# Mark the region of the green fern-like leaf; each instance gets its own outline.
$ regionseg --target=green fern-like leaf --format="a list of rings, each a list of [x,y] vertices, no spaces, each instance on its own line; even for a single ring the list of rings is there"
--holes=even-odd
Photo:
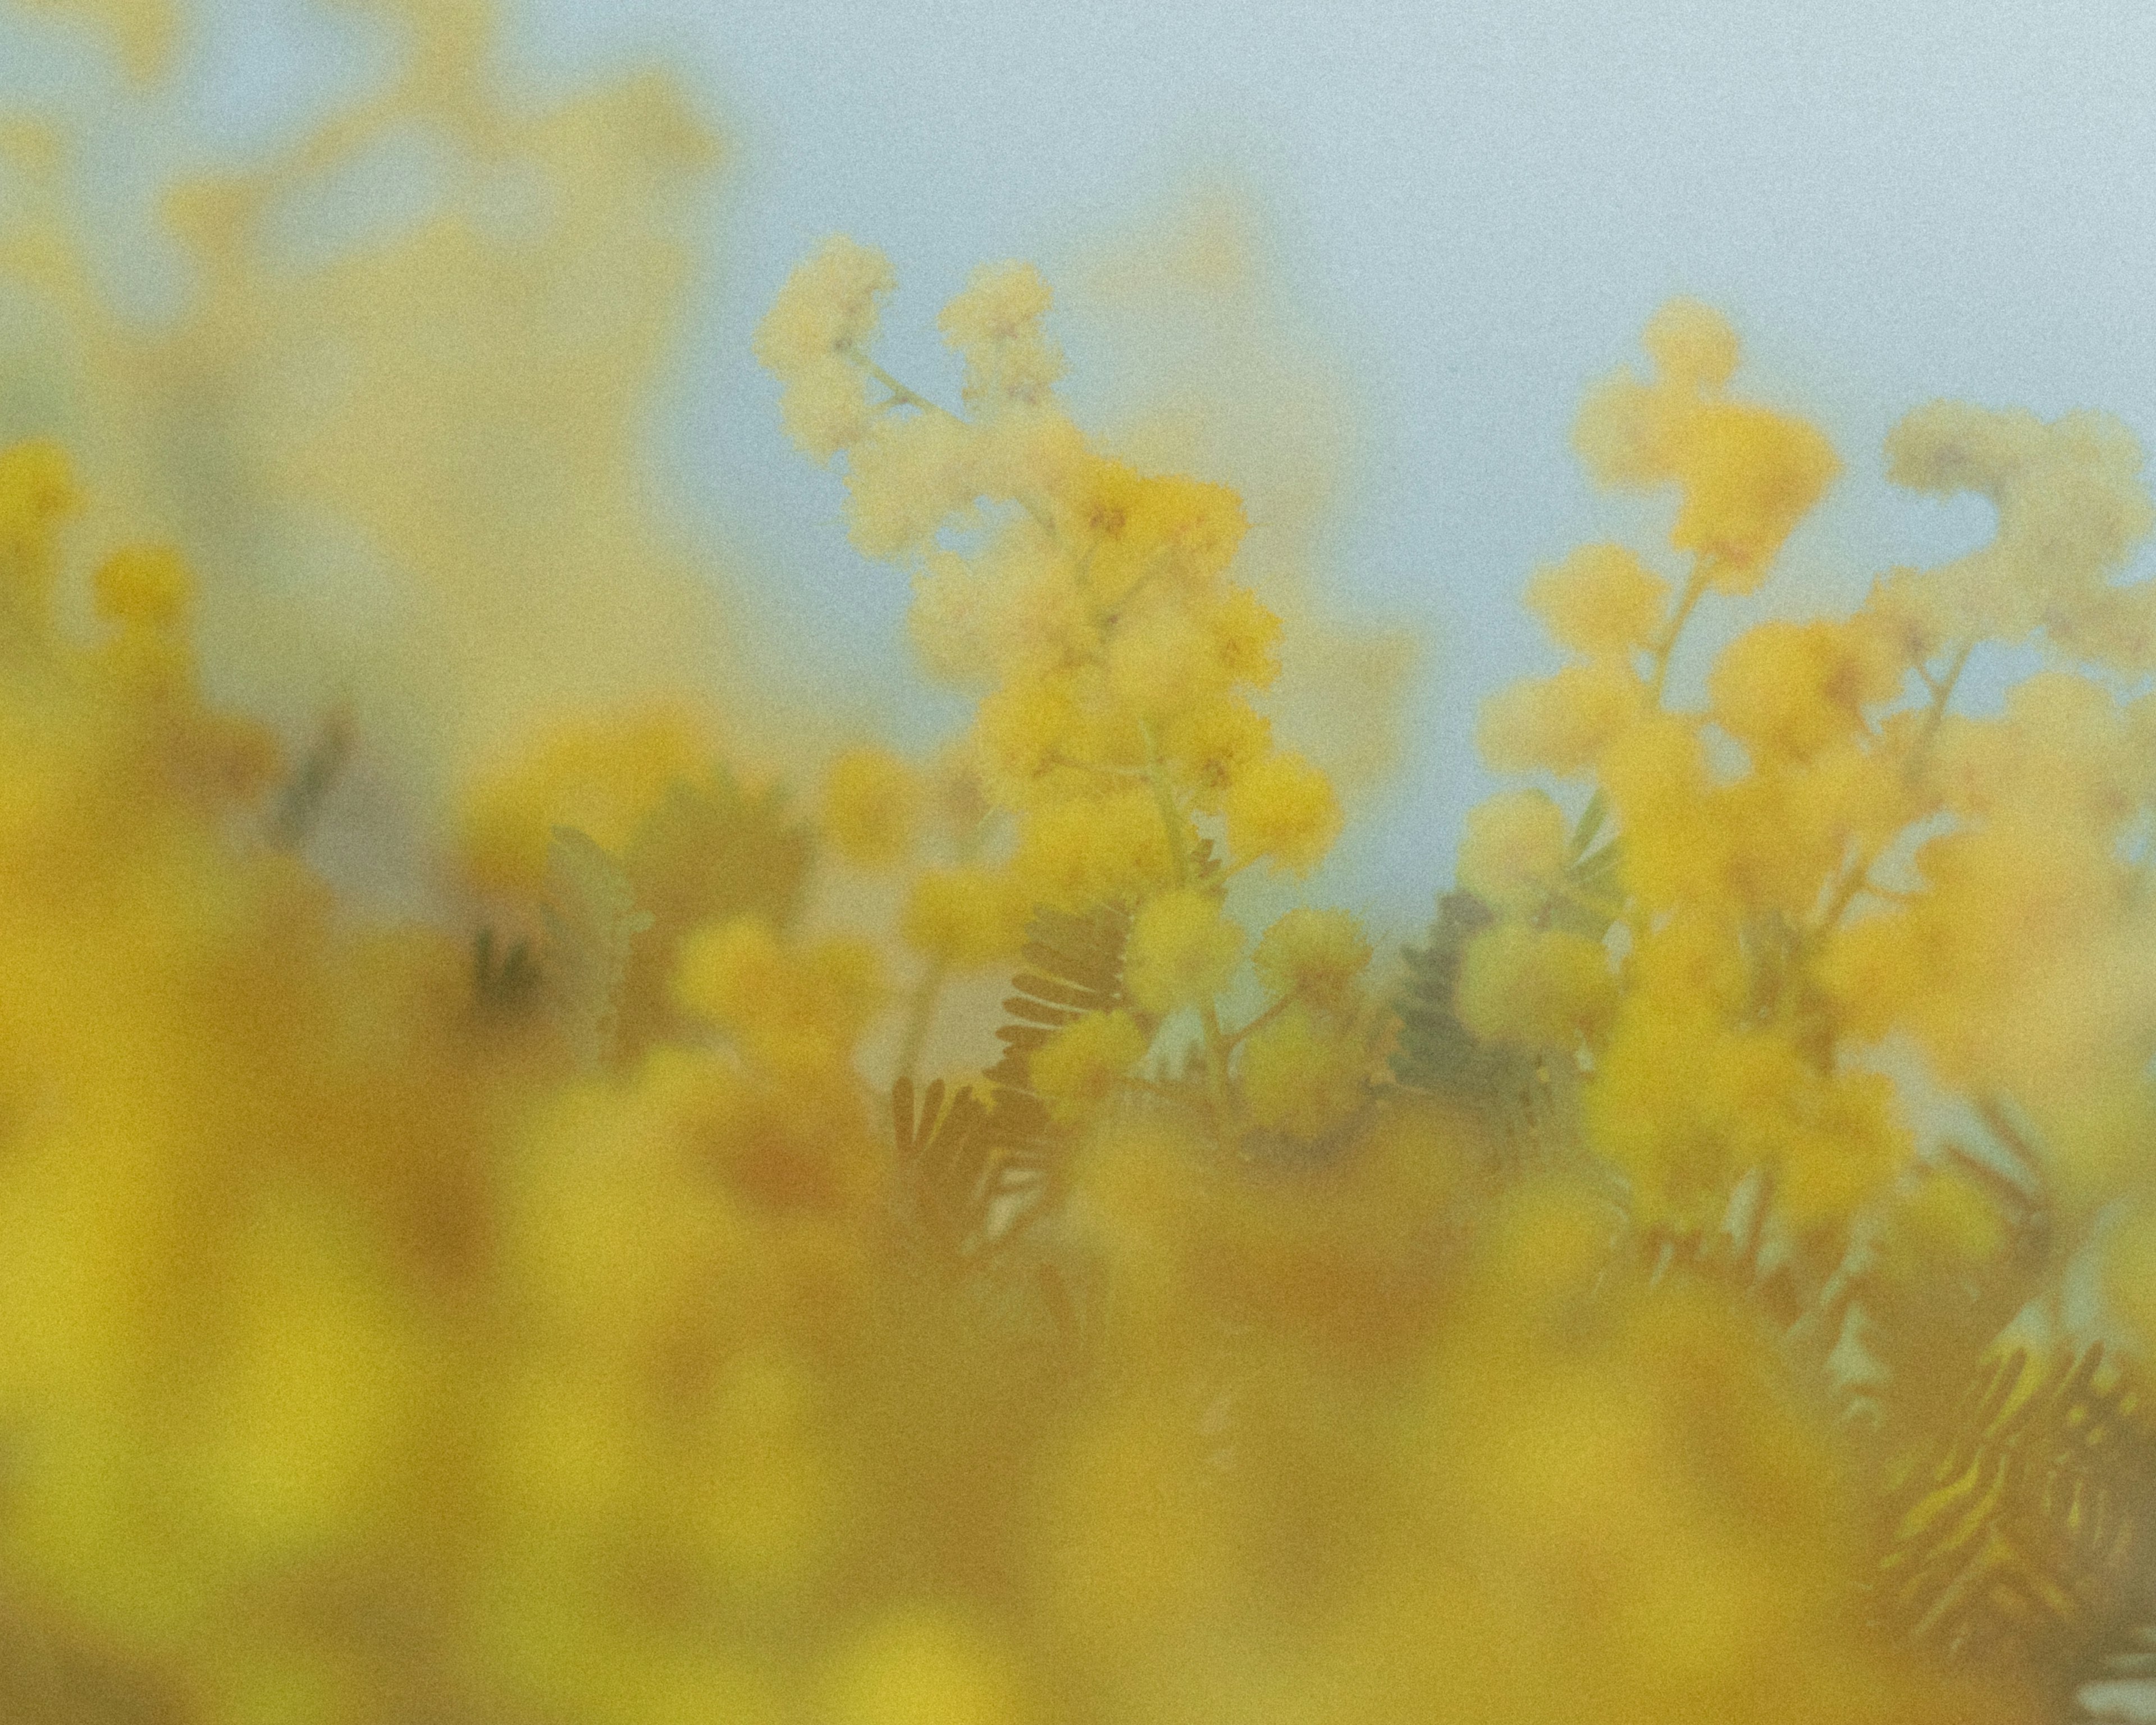
[[[1495,921],[1493,913],[1473,895],[1456,891],[1442,896],[1428,944],[1404,950],[1407,976],[1396,1008],[1401,1029],[1390,1062],[1395,1078],[1402,1086],[1462,1099],[1484,1096],[1507,1087],[1512,1064],[1501,1052],[1486,1048],[1460,1020],[1455,1010],[1455,995],[1465,948],[1473,936]]]
[[[1057,1030],[1086,1015],[1127,1008],[1122,973],[1131,916],[1122,907],[1103,905],[1082,916],[1044,907],[1035,912],[1012,993],[1003,1004],[1011,1020],[998,1029],[1002,1056],[985,1076],[985,1097],[969,1086],[948,1093],[940,1079],[917,1095],[911,1079],[901,1078],[892,1090],[895,1138],[914,1223],[934,1254],[947,1262],[977,1260],[1009,1244],[1046,1209],[1069,1138],[1030,1083],[1030,1058]]]
[[[942,1080],[932,1081],[916,1105],[915,1086],[903,1076],[894,1084],[892,1096],[896,1144],[911,1217],[933,1260],[947,1265],[960,1264],[993,1242],[998,1160],[986,1130],[990,1108],[967,1086],[947,1096]]]
[[[638,908],[634,886],[618,861],[581,830],[557,825],[552,834],[547,858],[547,899],[542,910],[547,932],[547,972],[552,1004],[578,1064],[590,1068],[606,1062],[613,1051],[620,991],[633,944],[651,925],[650,913]]]
[[[474,938],[472,967],[473,999],[477,1011],[485,1015],[505,1015],[520,1010],[533,999],[539,980],[539,971],[528,939],[519,937],[502,947],[493,925],[480,926]]]
[[[2156,1507],[2156,1420],[2138,1377],[2095,1346],[2041,1365],[2023,1351],[1999,1358],[1969,1394],[1946,1438],[1927,1463],[1913,1469],[1888,1502],[1888,1540],[1877,1586],[1878,1614],[1889,1626],[1955,1659],[2016,1657],[2034,1671],[2076,1671],[2117,1634],[2151,1551]]]
[[[1485,1045],[1459,1019],[1454,1002],[1462,958],[1469,941],[1496,919],[1489,908],[1472,895],[1458,890],[1443,896],[1428,945],[1405,951],[1407,976],[1395,1009],[1400,1026],[1390,1065],[1399,1085],[1438,1096],[1469,1110],[1486,1121],[1506,1161],[1517,1167],[1568,1152],[1577,1134],[1573,1125],[1577,1078],[1558,1063],[1525,1050]]]
[[[1003,1008],[1012,1019],[997,1031],[1004,1053],[985,1076],[992,1095],[986,1131],[998,1155],[1006,1181],[1047,1183],[1059,1172],[1064,1137],[1030,1082],[1030,1059],[1056,1032],[1082,1016],[1127,1008],[1122,971],[1132,916],[1127,909],[1105,903],[1081,916],[1045,906],[1036,911],[1022,956],[1027,968],[1016,975]]]
[[[270,844],[280,850],[296,850],[303,846],[318,823],[322,809],[348,764],[354,745],[353,728],[349,710],[341,705],[331,708],[324,716],[313,743],[279,789],[266,829]]]

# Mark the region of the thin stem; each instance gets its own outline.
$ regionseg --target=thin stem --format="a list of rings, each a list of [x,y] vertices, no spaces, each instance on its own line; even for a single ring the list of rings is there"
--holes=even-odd
[[[1227,1034],[1224,1040],[1225,1046],[1231,1050],[1252,1034],[1276,1019],[1300,997],[1299,990],[1291,989],[1237,1029]]]
[[[972,424],[964,417],[927,398],[904,383],[875,362],[861,354],[855,356],[870,377],[891,392],[892,405],[906,405],[944,417],[961,424]],[[1017,495],[1014,499],[1053,538],[1056,536],[1052,515],[1037,499],[1025,495]]]
[[[915,1077],[949,968],[947,959],[938,955],[926,967],[910,1002],[897,1058],[896,1079],[911,1082]]]
[[[1232,1148],[1235,1137],[1228,1079],[1228,1045],[1223,1034],[1215,1004],[1209,995],[1198,1004],[1204,1040],[1208,1083],[1219,1140],[1223,1149]],[[1167,834],[1177,886],[1186,888],[1192,885],[1192,869],[1183,819],[1150,724],[1144,727],[1147,760],[1147,772],[1156,805]]]
[[[891,392],[894,403],[910,406],[956,420],[961,420],[961,416],[921,395],[896,378],[877,362],[862,357],[860,362],[868,374]]]
[[[1660,706],[1674,649],[1682,630],[1706,590],[1712,573],[1712,565],[1703,557],[1695,561],[1694,568],[1669,623],[1651,649],[1654,667],[1650,685],[1652,704]]]
[[[1912,779],[1943,721],[1948,707],[1975,644],[1972,639],[1961,644],[1943,676],[1932,685],[1933,696],[1904,768],[1905,774]]]
[[[1567,845],[1567,863],[1576,863],[1584,856],[1606,819],[1607,805],[1604,792],[1598,784],[1576,823]]]
[[[1924,680],[1932,691],[1932,699],[1902,769],[1905,783],[1913,784],[1922,770],[1974,647],[1974,640],[1960,644],[1944,674],[1935,680],[1926,674]],[[1823,911],[1815,932],[1822,934],[1834,928],[1860,893],[1872,890],[1868,875],[1886,847],[1882,842],[1876,841],[1866,847]]]

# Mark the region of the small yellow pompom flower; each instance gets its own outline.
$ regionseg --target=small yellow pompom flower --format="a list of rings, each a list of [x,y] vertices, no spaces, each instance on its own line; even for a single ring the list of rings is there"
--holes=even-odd
[[[765,919],[746,915],[706,926],[685,941],[675,975],[674,992],[678,1003],[730,1031],[752,1055],[772,1064],[804,1069],[829,1068],[842,1061],[886,997],[880,963],[874,948],[857,940],[832,939],[798,948],[786,946]]]
[[[1682,717],[1664,714],[1633,727],[1604,752],[1600,765],[1601,788],[1625,832],[1624,875],[1627,886],[1649,906],[1664,909],[1692,900],[1717,901],[1726,895],[1729,858],[1738,835],[1713,797],[1709,758],[1696,724]]]
[[[1558,563],[1539,569],[1530,581],[1525,600],[1559,645],[1585,655],[1619,655],[1650,645],[1664,623],[1669,587],[1629,549],[1603,542],[1579,547]]]
[[[1133,921],[1127,952],[1126,985],[1133,1001],[1150,1012],[1163,1014],[1217,996],[1232,978],[1246,941],[1244,929],[1224,916],[1216,894],[1196,888],[1179,888],[1148,899]]]
[[[1005,871],[975,865],[925,871],[912,882],[901,921],[901,934],[910,947],[959,971],[979,969],[1015,957],[1023,946],[1031,910],[1031,896]]]
[[[1213,655],[1204,629],[1186,608],[1169,603],[1126,614],[1115,630],[1108,649],[1109,680],[1117,702],[1149,724],[1158,726],[1199,705],[1224,695],[1230,680]]]
[[[1502,793],[1470,810],[1455,871],[1460,886],[1494,907],[1526,911],[1540,905],[1562,879],[1568,853],[1567,824],[1563,812],[1546,793],[1530,789]]]
[[[1344,819],[1329,778],[1300,754],[1280,752],[1255,762],[1230,785],[1224,800],[1229,849],[1238,862],[1263,856],[1300,875],[1307,874],[1327,854]]]
[[[578,719],[547,734],[475,788],[462,814],[463,846],[473,879],[490,889],[536,891],[543,884],[551,834],[556,826],[573,826],[614,855],[624,853],[642,822],[665,802],[672,786],[707,780],[718,755],[711,728],[701,716],[685,709],[660,705],[640,711]]]
[[[1674,461],[1685,497],[1671,535],[1672,546],[1707,557],[1717,570],[1712,584],[1717,591],[1735,595],[1752,592],[1797,522],[1817,503],[1840,470],[1840,463],[1825,437],[1809,423],[1751,404],[1717,403],[1702,408],[1687,421]]]
[[[1757,624],[1724,649],[1707,682],[1711,709],[1716,719],[1731,735],[1764,754],[1804,761],[1861,731],[1866,709],[1892,698],[1900,686],[1903,672],[1887,639],[1878,631],[1823,620],[1800,623],[1776,619]]]
[[[1044,1098],[1053,1117],[1065,1125],[1081,1125],[1111,1100],[1125,1076],[1146,1054],[1149,1040],[1134,1018],[1126,1011],[1090,1014],[1064,1028],[1032,1055],[1028,1070],[1034,1090]]]
[[[822,463],[865,437],[876,418],[860,362],[876,329],[879,300],[896,286],[896,276],[883,254],[837,235],[793,272],[753,336],[756,357],[783,382],[781,413],[787,433],[803,452]]]
[[[850,749],[834,758],[826,775],[821,811],[823,831],[834,850],[847,861],[866,868],[888,867],[902,860],[911,846],[923,800],[921,787],[911,766],[891,751],[875,746]]]
[[[167,547],[136,547],[116,552],[98,568],[93,580],[98,613],[109,619],[159,630],[171,629],[182,619],[193,592],[193,579],[177,552]]]
[[[1233,683],[1261,690],[1270,687],[1281,671],[1277,645],[1282,631],[1282,621],[1247,588],[1232,586],[1207,613],[1205,622],[1217,662]]]
[[[1716,590],[1732,593],[1751,592],[1798,521],[1817,502],[1840,469],[1827,439],[1810,423],[1758,405],[1718,398],[1737,362],[1736,336],[1715,313],[1693,301],[1668,305],[1650,322],[1645,340],[1661,376],[1650,385],[1622,371],[1589,393],[1576,422],[1573,443],[1596,479],[1602,484],[1645,489],[1675,480],[1683,495],[1670,542],[1707,560]]]
[[[896,287],[896,275],[884,253],[835,234],[790,274],[753,337],[753,350],[760,362],[783,379],[835,357],[860,352],[873,335],[879,319],[879,300]]]
[[[1265,757],[1270,747],[1270,722],[1239,696],[1220,696],[1177,713],[1160,728],[1159,751],[1178,785],[1201,812],[1218,813],[1227,789],[1246,768]]]
[[[1322,1010],[1339,1010],[1354,999],[1358,981],[1372,960],[1372,949],[1357,918],[1345,911],[1303,908],[1290,911],[1265,932],[1252,959],[1260,980],[1276,995],[1295,995]]]
[[[973,427],[945,413],[924,412],[880,419],[853,448],[846,476],[848,521],[850,540],[863,556],[879,560],[898,560],[928,545],[946,523],[968,508],[980,494],[981,483],[975,464],[977,438]]]
[[[1192,588],[1209,582],[1230,562],[1245,526],[1240,501],[1232,490],[1176,475],[1144,476],[1123,462],[1092,458],[1078,482],[1056,495],[1059,536],[1082,550],[1081,567],[1086,591],[1101,606],[1118,607],[1144,583],[1162,581]]]
[[[1080,550],[1085,586],[1090,595],[1103,606],[1119,606],[1152,571],[1158,545],[1141,527],[1145,478],[1127,463],[1095,457],[1085,463],[1076,482],[1053,496],[1058,538]]]
[[[1668,300],[1654,313],[1642,333],[1641,344],[1665,382],[1690,391],[1712,393],[1724,388],[1734,373],[1742,352],[1737,334],[1721,313],[1703,302],[1685,296]]]
[[[824,463],[865,439],[875,423],[876,409],[870,398],[866,373],[844,357],[833,357],[813,364],[790,376],[781,395],[782,426],[796,446],[813,459]]]
[[[1518,682],[1489,698],[1482,707],[1477,731],[1477,744],[1486,763],[1501,773],[1548,771],[1561,776],[1576,775],[1591,767],[1610,742],[1638,719],[1647,706],[1646,685],[1620,660],[1603,660],[1565,668],[1549,678]]]
[[[1259,1128],[1305,1140],[1315,1139],[1348,1120],[1366,1100],[1369,1050],[1353,1029],[1297,1003],[1250,1034],[1241,1051],[1240,1079],[1243,1099],[1250,1120]]]
[[[967,403],[992,412],[1013,403],[1034,404],[1042,401],[1065,367],[1062,352],[1039,327],[1052,301],[1051,291],[1035,266],[1027,262],[978,268],[965,290],[946,305],[937,321],[947,344],[963,356],[967,367],[963,394]]]
[[[1136,788],[1097,798],[1076,798],[1045,804],[1028,813],[1012,869],[1013,875],[1037,901],[1080,911],[1102,902],[1129,902],[1173,882],[1176,875],[1174,856],[1156,803],[1148,791]]]
[[[1601,944],[1568,931],[1537,929],[1509,921],[1495,925],[1476,937],[1466,950],[1457,984],[1456,1007],[1461,1022],[1484,1042],[1567,1048],[1600,1030],[1615,1004],[1616,988]]]
[[[1048,798],[1074,776],[1067,765],[1083,720],[1065,681],[1045,679],[1013,684],[987,696],[978,708],[975,726],[979,775],[984,790],[998,806],[1009,809],[1026,809]]]

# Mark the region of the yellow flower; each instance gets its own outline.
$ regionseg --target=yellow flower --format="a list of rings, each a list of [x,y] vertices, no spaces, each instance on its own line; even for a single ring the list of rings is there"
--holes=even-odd
[[[707,780],[716,757],[710,727],[699,714],[678,707],[660,706],[622,715],[586,717],[557,726],[472,790],[461,813],[465,851],[473,877],[484,886],[537,891],[544,880],[550,837],[556,826],[575,827],[614,855],[623,855],[644,819],[660,806],[674,784]]]
[[[1588,656],[1614,655],[1650,644],[1663,624],[1669,584],[1646,567],[1632,552],[1614,544],[1594,544],[1578,548],[1559,562],[1537,571],[1530,581],[1526,600],[1558,644]]]
[[[1126,985],[1132,1000],[1151,1013],[1164,1014],[1214,998],[1228,984],[1240,958],[1246,937],[1242,928],[1223,916],[1218,895],[1201,889],[1181,888],[1152,896],[1141,907],[1133,922],[1127,950]]]
[[[1127,903],[1175,881],[1175,858],[1157,804],[1149,791],[1136,787],[1098,797],[1075,797],[1029,810],[1012,868],[1013,875],[1037,901],[1081,911],[1103,902]]]
[[[979,686],[988,681],[994,670],[990,644],[994,628],[996,597],[988,579],[975,562],[947,551],[928,548],[912,583],[912,601],[906,619],[907,633],[926,674],[936,680],[956,687]]]
[[[1128,1012],[1120,1011],[1090,1014],[1064,1027],[1032,1055],[1028,1070],[1032,1087],[1045,1099],[1054,1118],[1066,1125],[1083,1124],[1111,1101],[1128,1072],[1146,1054],[1149,1039]]]
[[[792,272],[755,334],[752,345],[757,359],[783,379],[833,358],[862,352],[874,334],[879,318],[879,301],[896,286],[896,276],[884,254],[836,234]]]
[[[1552,798],[1538,789],[1502,793],[1470,810],[1456,865],[1459,885],[1494,907],[1530,911],[1542,904],[1562,878],[1567,860],[1568,835],[1564,815]]]
[[[1761,755],[1806,760],[1862,730],[1867,709],[1892,699],[1900,688],[1904,670],[1881,634],[1842,623],[1772,620],[1754,626],[1725,649],[1709,676],[1710,711],[1723,728]]]
[[[1086,588],[1099,604],[1118,607],[1142,583],[1158,578],[1172,585],[1198,588],[1227,567],[1246,527],[1240,501],[1231,490],[1179,476],[1145,476],[1122,462],[1094,458],[1077,485],[1056,496],[1055,505],[1060,531],[1067,542],[1079,547]]]
[[[1279,752],[1253,762],[1229,786],[1224,801],[1229,848],[1237,862],[1265,857],[1298,875],[1306,875],[1323,859],[1340,830],[1343,817],[1329,778],[1298,753]]]
[[[1342,1010],[1353,1000],[1358,978],[1372,960],[1372,950],[1358,920],[1347,911],[1298,908],[1281,917],[1262,935],[1252,960],[1260,979],[1276,995],[1294,995],[1323,1010]]]
[[[866,374],[848,358],[836,356],[809,364],[789,377],[780,398],[782,424],[789,438],[810,458],[827,463],[838,454],[859,444],[875,425],[877,409],[870,398]]]
[[[1024,943],[1031,910],[1030,895],[1004,870],[973,865],[924,871],[912,881],[901,921],[901,933],[909,946],[958,970],[979,969],[1014,958]]]
[[[1892,1178],[1909,1151],[1908,1136],[1893,1117],[1892,1086],[1875,1072],[1825,1072],[1778,1033],[1730,1027],[1691,1002],[1628,999],[1598,1057],[1586,1103],[1590,1137],[1632,1179],[1641,1212],[1681,1229],[1700,1230],[1719,1220],[1737,1180],[1752,1168],[1773,1173],[1779,1201],[1799,1226],[1841,1221]]]
[[[1137,609],[1120,620],[1114,631],[1108,654],[1110,683],[1118,703],[1148,722],[1156,725],[1224,695],[1231,680],[1212,651],[1204,629],[1186,607],[1168,603]]]
[[[1607,1021],[1616,1001],[1616,986],[1601,943],[1567,931],[1533,928],[1504,921],[1476,934],[1466,951],[1456,988],[1455,1007],[1461,1022],[1485,1043],[1568,1048],[1598,1034]]]
[[[1719,312],[1700,300],[1680,296],[1664,304],[1652,316],[1642,333],[1641,344],[1664,380],[1683,389],[1709,393],[1720,391],[1732,377],[1740,357],[1740,345],[1734,331]]]
[[[921,811],[921,792],[913,769],[896,754],[880,747],[860,747],[844,752],[831,763],[826,776],[821,814],[823,830],[835,850],[848,861],[865,867],[884,868],[901,861],[910,848]]]
[[[1665,307],[1649,325],[1646,341],[1661,376],[1650,385],[1622,372],[1590,393],[1575,424],[1574,444],[1601,483],[1645,489],[1674,480],[1683,495],[1670,542],[1706,560],[1716,589],[1736,594],[1751,591],[1798,521],[1814,506],[1836,474],[1839,464],[1825,439],[1811,424],[1757,405],[1717,398],[1736,364],[1736,338],[1713,313],[1691,301]]]
[[[762,917],[740,916],[704,927],[684,942],[673,984],[678,1003],[730,1031],[752,1055],[783,1071],[823,1072],[841,1065],[864,1029],[887,998],[875,949],[859,941],[834,938],[798,947],[787,946]]]
[[[1669,908],[1692,899],[1712,899],[1726,891],[1732,834],[1714,802],[1705,749],[1691,721],[1673,716],[1661,716],[1635,726],[1606,751],[1601,764],[1602,788],[1624,831],[1624,875],[1628,887],[1650,907]]]
[[[1240,1070],[1241,1092],[1247,1116],[1255,1127],[1306,1141],[1320,1137],[1352,1117],[1367,1098],[1369,1052],[1353,1026],[1322,1016],[1298,1001],[1252,1033],[1242,1045]]]
[[[1086,779],[1071,770],[1070,762],[1082,720],[1067,680],[1042,680],[1012,685],[985,698],[978,712],[975,732],[983,788],[1000,807],[1024,809],[1068,793]]]
[[[1027,262],[977,268],[966,290],[946,305],[937,321],[948,345],[963,355],[967,370],[963,397],[968,403],[993,412],[1012,403],[1040,403],[1065,367],[1061,351],[1038,327],[1052,303],[1051,291],[1036,268]]]
[[[1617,660],[1604,660],[1568,667],[1548,678],[1519,682],[1489,698],[1482,706],[1476,740],[1484,759],[1498,772],[1517,773],[1542,770],[1567,777],[1592,767],[1610,742],[1638,719],[1647,706],[1647,688],[1628,666]]]
[[[1270,748],[1270,722],[1240,697],[1221,695],[1173,714],[1160,729],[1160,752],[1177,785],[1199,811],[1217,814],[1228,788],[1250,764],[1266,757]]]
[[[1261,690],[1270,688],[1279,675],[1278,641],[1283,627],[1279,618],[1262,604],[1249,589],[1231,586],[1205,613],[1205,624],[1211,638],[1212,649],[1223,671],[1233,683]]]
[[[1702,407],[1686,421],[1673,464],[1685,496],[1671,536],[1673,547],[1701,553],[1715,570],[1712,584],[1718,592],[1738,595],[1752,591],[1797,522],[1815,506],[1839,472],[1839,462],[1824,436],[1809,424],[1749,404],[1717,403]]]
[[[972,427],[943,413],[919,412],[882,418],[853,447],[847,476],[847,512],[851,541],[864,556],[880,560],[897,558],[918,550],[980,495],[981,485],[975,468],[976,438]]]

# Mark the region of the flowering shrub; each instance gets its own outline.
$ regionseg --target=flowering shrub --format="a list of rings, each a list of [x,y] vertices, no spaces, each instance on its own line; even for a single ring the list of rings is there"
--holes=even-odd
[[[911,578],[919,663],[976,701],[963,733],[927,760],[856,738],[789,791],[687,686],[584,699],[564,659],[501,707],[449,702],[424,914],[397,915],[340,874],[339,801],[367,771],[377,688],[296,749],[204,691],[207,586],[175,550],[80,531],[110,517],[53,439],[0,453],[0,1691],[13,1717],[64,1720],[1204,1725],[1209,1720],[2056,1722],[2128,1702],[2156,1618],[2156,1419],[2143,1383],[2156,1317],[2150,835],[2156,829],[2156,588],[2118,579],[2156,519],[2119,426],[1933,403],[1902,422],[1886,453],[1898,483],[1994,502],[1994,542],[1938,569],[1894,571],[1846,618],[1755,619],[1690,675],[1694,618],[1757,594],[1837,465],[1815,428],[1736,393],[1738,343],[1717,314],[1679,301],[1646,329],[1651,369],[1590,392],[1576,444],[1604,484],[1676,494],[1667,547],[1587,546],[1529,578],[1526,597],[1567,662],[1486,705],[1481,746],[1517,784],[1475,810],[1428,938],[1399,967],[1306,883],[1343,824],[1335,784],[1270,728],[1283,623],[1239,571],[1244,503],[1224,486],[1126,463],[1064,410],[1049,285],[1029,265],[984,270],[937,320],[964,372],[956,405],[937,404],[876,359],[890,263],[839,239],[798,268],[757,333],[789,436],[842,475],[854,543]],[[473,116],[478,13],[441,4],[421,97]],[[1971,663],[2035,643],[2050,659],[1987,716],[1967,710]],[[585,500],[622,552],[611,481]],[[980,1065],[942,1070],[936,1050],[971,1034]],[[563,593],[583,563],[526,547]],[[988,1022],[965,989],[1012,978]]]

